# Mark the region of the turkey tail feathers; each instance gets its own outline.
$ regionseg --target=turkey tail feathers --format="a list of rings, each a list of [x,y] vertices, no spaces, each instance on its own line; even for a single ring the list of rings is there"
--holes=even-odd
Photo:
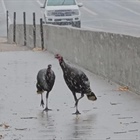
[[[92,92],[91,91],[88,95],[87,93],[87,98],[92,101],[98,100],[97,99],[96,95]]]
[[[42,91],[37,90],[37,94],[42,94],[44,92]]]

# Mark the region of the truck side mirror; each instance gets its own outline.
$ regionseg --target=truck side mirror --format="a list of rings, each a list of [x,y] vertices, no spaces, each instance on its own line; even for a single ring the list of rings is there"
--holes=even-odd
[[[45,6],[41,6],[40,8],[45,8]]]
[[[82,7],[83,5],[83,3],[78,3],[78,7]]]

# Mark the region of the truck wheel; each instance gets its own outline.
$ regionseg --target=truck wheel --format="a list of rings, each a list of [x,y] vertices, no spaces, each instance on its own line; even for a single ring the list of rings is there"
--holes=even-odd
[[[76,21],[78,22],[73,22],[72,25],[74,27],[81,28],[81,21]]]
[[[81,21],[77,21],[79,22],[76,22],[76,26],[77,28],[81,28]]]

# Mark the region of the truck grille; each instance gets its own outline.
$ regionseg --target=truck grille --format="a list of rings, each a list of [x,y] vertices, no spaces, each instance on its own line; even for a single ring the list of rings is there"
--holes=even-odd
[[[57,19],[53,20],[57,22],[58,20],[59,22],[62,21],[73,21],[73,19],[71,18],[67,18],[69,19]]]
[[[61,16],[72,16],[72,11],[70,10],[55,10],[54,15],[58,17]]]

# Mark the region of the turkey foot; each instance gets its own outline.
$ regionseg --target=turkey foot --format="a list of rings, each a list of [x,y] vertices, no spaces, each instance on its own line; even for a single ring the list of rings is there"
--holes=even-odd
[[[41,102],[40,107],[41,105],[44,109],[44,101],[42,99]]]
[[[80,115],[81,114],[77,109],[75,113],[72,114],[75,115]]]
[[[53,110],[46,107],[43,111],[49,112],[47,111],[51,111]]]

